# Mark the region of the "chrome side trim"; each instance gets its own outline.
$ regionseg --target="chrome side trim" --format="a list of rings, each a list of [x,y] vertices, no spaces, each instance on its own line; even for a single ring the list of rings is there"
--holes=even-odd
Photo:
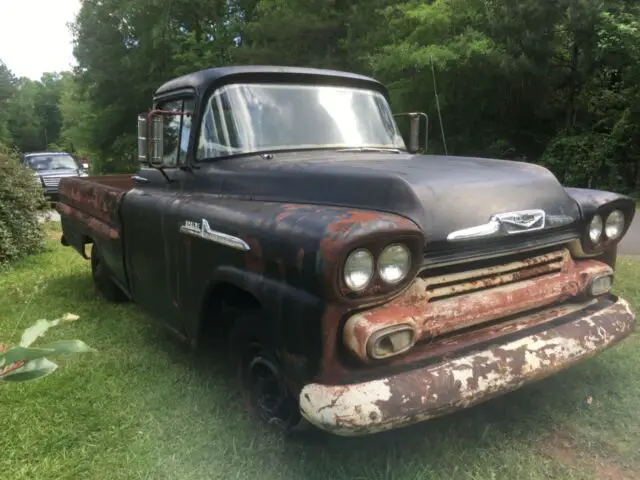
[[[203,218],[201,222],[186,221],[184,225],[180,226],[180,232],[184,234],[200,238],[238,250],[243,251],[250,251],[250,247],[243,239],[218,231],[212,230],[207,220]]]

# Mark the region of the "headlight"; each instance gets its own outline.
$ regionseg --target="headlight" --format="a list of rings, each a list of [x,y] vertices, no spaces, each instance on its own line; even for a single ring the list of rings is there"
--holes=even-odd
[[[388,246],[383,250],[378,259],[378,270],[381,277],[386,283],[395,284],[403,280],[409,272],[411,265],[411,254],[407,247],[402,244],[393,244]]]
[[[623,213],[619,210],[615,210],[610,213],[606,220],[605,225],[605,233],[608,239],[613,240],[617,239],[621,234],[624,228],[625,224],[625,218]]]
[[[415,331],[410,325],[397,325],[384,329],[382,329],[372,334],[367,344],[368,356],[374,359],[381,359],[405,352],[413,346],[415,342]]]
[[[368,249],[360,248],[352,252],[346,259],[344,267],[344,281],[349,288],[354,291],[359,291],[363,289],[368,285],[372,278],[374,273],[374,259],[372,254]]]
[[[602,218],[597,213],[591,221],[589,225],[589,238],[591,242],[595,244],[599,241],[602,234],[603,224]]]

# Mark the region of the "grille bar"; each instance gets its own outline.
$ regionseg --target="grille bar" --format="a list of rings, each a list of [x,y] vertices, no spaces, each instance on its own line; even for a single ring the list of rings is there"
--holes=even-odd
[[[60,181],[60,180],[65,177],[43,177],[43,182],[45,186],[55,186],[59,185]]]
[[[570,256],[568,250],[564,249],[499,265],[424,278],[424,285],[430,302],[446,299],[463,294],[467,294],[514,283],[521,281],[564,271]]]

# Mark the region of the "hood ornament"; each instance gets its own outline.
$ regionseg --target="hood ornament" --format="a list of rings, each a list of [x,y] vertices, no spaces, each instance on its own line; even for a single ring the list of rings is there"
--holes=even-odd
[[[492,215],[487,223],[452,232],[447,236],[447,240],[453,241],[482,238],[503,235],[511,235],[531,232],[543,229],[547,226],[554,227],[566,225],[573,222],[573,218],[567,215],[559,215],[547,216],[544,210],[537,209],[509,212]]]

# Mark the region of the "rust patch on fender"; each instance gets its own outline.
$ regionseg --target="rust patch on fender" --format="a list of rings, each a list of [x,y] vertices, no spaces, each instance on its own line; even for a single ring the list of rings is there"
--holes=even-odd
[[[298,271],[301,272],[303,271],[304,263],[305,252],[303,248],[299,248],[296,258],[296,266]]]
[[[250,247],[250,250],[244,254],[245,261],[245,265],[248,271],[262,275],[265,270],[265,262],[263,258],[262,247],[258,239],[252,238],[244,238],[244,239]]]

